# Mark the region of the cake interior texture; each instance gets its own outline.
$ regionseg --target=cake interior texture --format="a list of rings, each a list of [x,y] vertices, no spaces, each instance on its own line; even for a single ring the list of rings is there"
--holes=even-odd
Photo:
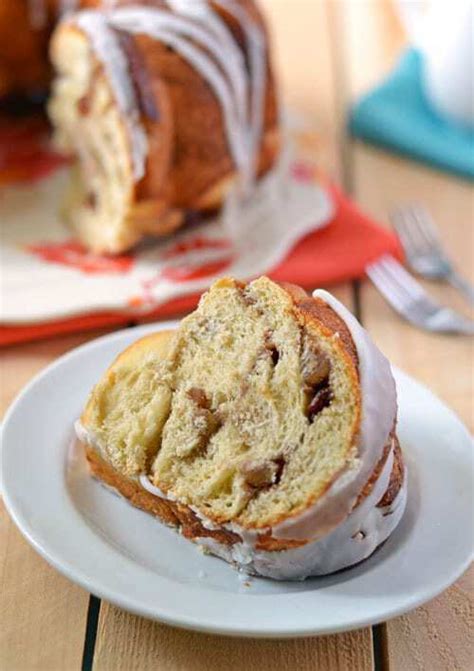
[[[94,390],[81,420],[105,457],[117,471],[130,478],[145,474],[166,496],[189,506],[217,524],[233,522],[245,528],[266,528],[302,511],[321,497],[342,471],[357,463],[357,429],[360,418],[360,398],[356,355],[348,353],[347,340],[303,309],[297,309],[289,291],[264,277],[245,285],[230,279],[219,280],[202,298],[197,310],[185,319],[171,338],[156,338],[156,347],[141,348],[138,341],[125,355],[120,356]],[[309,300],[317,314],[318,301]]]
[[[85,35],[76,29],[65,39],[61,31],[52,41],[51,55],[57,74],[48,108],[50,116],[55,126],[55,144],[62,152],[81,157],[73,167],[63,209],[67,222],[91,250],[114,252],[135,243],[140,234],[127,226],[127,218],[134,187],[134,183],[127,130],[104,72],[89,54],[90,47]]]

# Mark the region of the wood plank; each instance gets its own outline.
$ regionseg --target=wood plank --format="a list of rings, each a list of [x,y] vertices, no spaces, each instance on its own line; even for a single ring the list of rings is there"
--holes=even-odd
[[[329,670],[360,671],[372,668],[372,660],[369,630],[362,630],[336,636],[288,640],[256,640],[222,637],[184,631],[145,620],[103,603],[94,666],[94,671],[119,671],[123,669],[146,671],[234,671],[261,671],[269,669],[277,669],[283,671],[324,671]]]
[[[416,163],[364,145],[357,141],[352,143],[351,160],[353,191],[360,205],[388,226],[388,215],[393,208],[407,202],[421,202],[432,212],[447,250],[467,276],[474,281],[473,244],[474,190],[470,184]],[[363,303],[367,307],[367,324],[385,348],[392,361],[430,386],[436,394],[448,402],[471,428],[474,424],[474,418],[471,403],[474,381],[469,366],[474,351],[472,339],[430,335],[419,331],[395,317],[392,311],[372,287],[365,286],[362,293]],[[347,105],[359,94],[377,82],[392,66],[406,41],[401,25],[390,2],[371,0],[361,3],[345,2],[337,3],[337,18],[345,47],[345,61],[347,72]],[[468,315],[465,301],[451,288],[431,283],[424,283],[428,290],[443,301]]]
[[[81,667],[87,609],[89,598],[88,593],[73,584],[50,567],[26,542],[10,519],[0,499],[0,574],[1,596],[0,621],[0,668],[6,671],[63,670],[72,671]]]
[[[366,146],[357,142],[352,144],[351,157],[353,193],[365,209],[387,224],[390,209],[399,204],[416,201],[427,206],[435,218],[446,246],[465,274],[473,278],[473,234],[474,192],[471,186],[444,174]],[[365,323],[380,346],[393,362],[426,384],[461,416],[472,429],[474,422],[472,405],[473,379],[472,370],[473,344],[468,338],[427,334],[401,321],[372,286],[365,284],[361,292],[362,315]],[[455,585],[431,602],[402,617],[394,619],[382,627],[385,656],[384,666],[392,671],[465,670],[472,668],[473,574],[471,569]],[[374,84],[387,72],[395,61],[405,40],[401,27],[388,3],[369,0],[363,3],[344,2],[339,17],[344,29],[345,56],[349,82],[347,103]],[[467,305],[451,289],[426,283],[427,287],[443,301],[464,311]],[[364,40],[359,39],[363,30]]]
[[[355,2],[351,0],[341,0],[331,5],[336,12],[339,25],[342,52],[345,63],[347,93],[349,93],[348,102],[380,82],[381,78],[388,73],[395,63],[407,41],[403,28],[395,10],[396,4],[393,0],[367,0]]]
[[[30,546],[23,538],[9,517],[2,502],[0,501],[0,619],[0,668],[6,671],[61,670],[72,671],[81,667],[89,594],[63,577],[47,564]],[[13,346],[2,351],[0,373],[0,412],[4,412],[12,399],[26,382],[43,367],[62,354],[102,332],[95,332],[91,334],[71,336],[43,342]]]
[[[282,101],[285,109],[290,111],[292,118],[301,119],[302,128],[308,131],[302,133],[300,146],[311,153],[318,166],[331,176],[336,178],[341,172],[340,153],[337,148],[339,140],[339,119],[337,113],[337,92],[332,51],[332,37],[326,1],[302,0],[260,0],[259,4],[266,15],[272,40],[272,53]]]
[[[357,144],[354,149],[354,187],[360,204],[381,221],[387,222],[388,213],[396,204],[416,200],[426,205],[433,214],[446,248],[464,274],[474,280],[473,250],[474,246],[473,216],[474,210],[474,188],[464,182],[373,149]],[[472,368],[474,345],[473,339],[468,337],[429,334],[413,327],[397,316],[373,287],[366,284],[362,291],[362,301],[365,323],[392,362],[427,385],[454,410],[470,428],[474,429],[474,416],[472,402],[474,383]],[[435,296],[447,304],[469,314],[464,300],[454,289],[430,282],[423,282],[424,286]]]
[[[0,417],[3,415],[14,398],[26,383],[43,368],[60,356],[80,345],[109,332],[105,330],[96,330],[86,333],[78,334],[35,342],[9,346],[0,350]]]
[[[468,671],[473,668],[474,650],[474,639],[472,635],[474,624],[474,567],[471,567],[455,585],[434,600],[410,614],[396,619],[388,624],[386,640],[390,671]]]
[[[426,204],[434,214],[447,247],[465,274],[472,277],[473,263],[472,255],[473,247],[472,219],[474,196],[472,187],[446,176],[358,145],[355,149],[355,185],[357,197],[366,208],[383,221],[391,204],[415,198]],[[397,317],[373,286],[366,284],[361,291],[362,314],[365,324],[383,350],[394,363],[428,386],[457,413],[470,429],[474,430],[474,415],[472,403],[474,380],[472,365],[474,358],[473,338],[429,334],[416,329]],[[471,571],[435,600],[401,618],[388,622],[385,630],[386,652],[391,671],[432,669],[442,671],[449,669],[466,671],[471,667],[473,651],[472,636],[474,593],[472,588],[474,573]],[[425,283],[427,288],[448,304],[465,310],[465,304],[452,289]]]

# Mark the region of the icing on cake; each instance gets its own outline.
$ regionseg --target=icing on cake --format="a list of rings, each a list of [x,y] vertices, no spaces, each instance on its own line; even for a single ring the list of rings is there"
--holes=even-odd
[[[236,168],[240,175],[243,189],[247,188],[255,178],[255,165],[262,134],[264,95],[266,80],[266,59],[263,33],[245,10],[232,0],[219,0],[216,4],[234,17],[242,27],[249,56],[250,83],[249,87],[244,56],[229,28],[207,0],[167,0],[168,10],[143,6],[115,7],[110,2],[100,10],[84,10],[68,18],[69,22],[76,25],[88,35],[95,55],[104,68],[110,81],[114,97],[126,120],[133,160],[134,176],[137,181],[144,175],[147,151],[145,131],[140,121],[139,109],[127,60],[115,32],[119,30],[131,34],[147,35],[171,47],[195,69],[209,85],[220,104],[224,120],[227,142]]]

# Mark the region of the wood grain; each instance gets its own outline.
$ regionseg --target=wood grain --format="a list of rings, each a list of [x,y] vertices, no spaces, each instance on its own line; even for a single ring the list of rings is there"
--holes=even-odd
[[[354,187],[359,201],[364,208],[383,222],[395,204],[416,200],[426,205],[435,218],[444,244],[464,274],[474,280],[472,253],[474,246],[473,218],[474,208],[474,189],[463,182],[412,163],[357,144],[354,148]],[[470,428],[474,429],[474,418],[472,400],[474,392],[474,376],[472,372],[474,357],[474,340],[466,336],[452,336],[432,334],[417,329],[398,317],[373,287],[366,283],[362,291],[363,320],[377,342],[392,362],[427,385],[454,410]],[[422,282],[431,294],[443,302],[469,314],[465,301],[454,289],[431,282]],[[471,374],[466,374],[466,366],[471,366]]]
[[[43,368],[60,356],[74,348],[108,332],[104,330],[96,330],[88,333],[78,334],[65,337],[60,337],[42,341],[16,345],[5,348],[0,351],[0,416],[2,416],[14,398],[26,383]]]
[[[5,671],[72,671],[81,667],[89,595],[55,571],[29,546],[11,520],[0,499],[0,670]],[[62,354],[91,338],[91,334],[83,334],[43,342],[11,347],[2,351],[0,365],[0,413],[4,412],[13,398],[27,381],[42,368]],[[94,336],[102,334],[95,331]]]
[[[474,569],[472,566],[455,585],[434,600],[410,614],[396,619],[388,624],[386,642],[390,671],[469,671],[473,668],[474,652],[474,639],[472,633],[474,629]]]
[[[339,118],[335,112],[337,107],[337,93],[336,74],[334,70],[332,42],[327,2],[316,0],[260,0],[260,4],[267,18],[272,40],[272,53],[278,78],[281,97],[285,110],[290,110],[293,122],[302,129],[302,145],[306,151],[311,153],[318,166],[331,176],[338,177],[341,172],[341,158],[338,147],[340,128]]]
[[[460,182],[402,160],[386,156],[376,151],[358,145],[354,150],[356,167],[354,180],[357,196],[366,208],[382,220],[393,203],[401,202],[401,198],[409,200],[416,194],[419,201],[425,203],[435,215],[443,239],[465,275],[472,274],[472,233],[473,189]],[[460,415],[470,429],[474,428],[473,396],[474,380],[472,365],[474,358],[473,338],[429,334],[413,327],[400,319],[371,285],[365,284],[362,290],[362,318],[375,340],[392,362],[426,385]],[[435,600],[401,618],[388,622],[385,626],[386,654],[390,671],[421,671],[427,669],[435,671],[467,671],[472,668],[472,609],[474,601],[472,586],[473,571]],[[448,304],[465,310],[465,305],[452,289],[425,283],[428,289]],[[453,222],[453,203],[456,203],[456,218]],[[380,177],[376,182],[369,177],[375,174]]]
[[[21,536],[7,514],[0,499],[0,575],[1,597],[0,620],[0,670],[5,671],[66,671],[80,669],[83,647],[87,608],[89,597],[88,593],[76,586],[58,573],[36,554]]]
[[[242,671],[293,670],[304,671],[360,671],[373,668],[369,629],[333,636],[282,641],[238,639],[189,632],[147,621],[124,612],[107,604],[102,604],[98,639],[95,656],[94,671],[207,671]]]

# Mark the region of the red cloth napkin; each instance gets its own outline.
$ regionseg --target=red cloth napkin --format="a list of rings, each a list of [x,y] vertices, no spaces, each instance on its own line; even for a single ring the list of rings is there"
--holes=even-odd
[[[401,258],[401,248],[395,235],[361,212],[356,205],[332,184],[329,189],[333,197],[336,211],[334,219],[324,228],[308,235],[299,241],[282,263],[267,274],[275,280],[295,283],[309,289],[363,277],[366,265],[386,252]],[[138,315],[129,313],[103,312],[39,324],[0,327],[0,346],[12,344],[98,328],[124,325],[132,320],[136,321],[169,318],[194,309],[200,296],[192,295],[173,300],[145,314]]]

